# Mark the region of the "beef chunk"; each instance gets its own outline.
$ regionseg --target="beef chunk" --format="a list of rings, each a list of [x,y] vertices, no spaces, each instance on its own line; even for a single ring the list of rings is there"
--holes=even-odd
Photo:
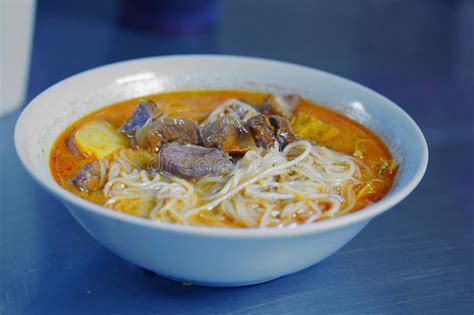
[[[208,174],[215,175],[228,175],[233,169],[233,165],[228,155],[220,149],[212,148],[208,148],[200,146],[175,142],[170,142],[163,145],[159,152],[159,166],[160,170],[165,171],[182,178],[197,178]]]
[[[279,115],[289,119],[292,117],[294,110],[298,104],[300,100],[299,95],[295,94],[286,95],[284,96],[280,95],[270,94],[264,101],[263,103],[257,106],[260,112],[267,115]]]
[[[161,118],[147,124],[142,128],[138,129],[135,136],[137,143],[141,148],[156,152],[165,143],[175,141],[182,143],[197,144],[201,144],[201,133],[198,125],[192,120],[180,118]]]
[[[94,161],[89,163],[88,163],[81,167],[76,175],[69,180],[69,183],[74,186],[79,190],[89,192],[98,190],[100,185],[100,165],[98,161]]]
[[[137,129],[143,126],[148,120],[156,118],[160,116],[160,111],[157,104],[151,100],[144,100],[146,101],[141,101],[132,115],[119,129],[121,131],[127,134],[131,134]]]
[[[254,140],[257,146],[266,149],[272,148],[275,145],[276,139],[274,135],[274,132],[269,124],[269,123],[264,115],[258,115],[248,119],[246,123],[248,127],[253,134]]]
[[[213,147],[221,149],[232,154],[244,154],[249,150],[256,147],[252,135],[243,122],[233,116],[227,115],[218,118],[211,122],[206,124],[202,129],[202,137],[203,145],[207,147]]]
[[[282,149],[288,144],[295,141],[299,140],[299,138],[293,130],[289,121],[285,118],[281,116],[277,115],[273,115],[268,118],[271,124],[275,130],[275,135]]]

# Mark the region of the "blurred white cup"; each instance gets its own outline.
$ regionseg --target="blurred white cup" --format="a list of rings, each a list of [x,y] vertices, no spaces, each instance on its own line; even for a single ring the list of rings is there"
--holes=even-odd
[[[0,0],[0,106],[0,117],[20,107],[25,99],[28,80],[29,69],[35,10],[35,0]]]

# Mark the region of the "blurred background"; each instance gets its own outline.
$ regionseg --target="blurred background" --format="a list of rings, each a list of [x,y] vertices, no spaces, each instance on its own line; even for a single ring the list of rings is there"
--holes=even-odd
[[[61,204],[35,184],[22,168],[13,148],[13,129],[20,110],[14,111],[0,119],[0,313],[73,313],[82,311],[91,313],[149,313],[159,310],[169,313],[285,313],[289,312],[370,313],[472,313],[474,309],[474,179],[474,0],[365,0],[227,0],[151,1],[38,0],[36,4],[31,61],[26,93],[20,107],[54,83],[82,71],[109,63],[136,58],[174,54],[228,54],[261,57],[297,63],[335,73],[365,85],[386,96],[398,104],[416,120],[426,136],[430,150],[430,160],[426,176],[415,192],[394,210],[379,218],[348,245],[325,261],[302,272],[264,285],[238,289],[183,288],[177,284],[147,274],[110,253],[92,240],[73,219]],[[6,88],[6,79],[2,73],[2,89]]]

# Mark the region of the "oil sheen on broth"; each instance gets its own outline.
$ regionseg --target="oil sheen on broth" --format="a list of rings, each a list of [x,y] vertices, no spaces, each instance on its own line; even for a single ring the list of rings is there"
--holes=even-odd
[[[182,224],[230,227],[283,227],[311,223],[358,210],[382,198],[390,189],[397,169],[396,164],[384,143],[367,128],[343,115],[315,104],[296,95],[271,95],[267,93],[236,90],[193,90],[157,94],[112,104],[86,115],[66,128],[53,144],[50,154],[50,169],[54,178],[62,187],[87,200],[111,209],[150,219]]]

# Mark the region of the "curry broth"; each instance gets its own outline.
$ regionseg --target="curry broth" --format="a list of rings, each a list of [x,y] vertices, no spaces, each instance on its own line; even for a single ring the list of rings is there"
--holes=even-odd
[[[269,93],[234,90],[192,90],[190,91],[166,92],[128,100],[113,104],[92,112],[81,118],[70,125],[62,132],[53,144],[49,158],[50,170],[55,180],[64,188],[85,199],[98,204],[103,204],[106,199],[100,190],[96,192],[84,192],[71,185],[68,180],[75,175],[82,166],[94,159],[84,154],[73,154],[68,145],[68,141],[81,126],[91,121],[104,120],[117,128],[130,117],[141,99],[148,99],[169,104],[167,117],[178,117],[192,119],[200,122],[219,104],[231,98],[240,99],[252,104],[262,103]],[[333,150],[358,157],[362,160],[375,172],[379,172],[380,164],[393,160],[389,150],[379,137],[362,125],[343,115],[302,98],[295,110],[295,115],[303,113],[316,118],[323,123],[338,129],[337,139],[322,141],[327,143],[317,143]],[[395,167],[392,172],[380,176],[370,187],[371,192],[362,198],[358,198],[354,211],[380,199],[387,193],[391,186],[396,172]],[[360,191],[364,187],[357,187],[356,193]],[[232,226],[232,222],[226,222],[227,225]]]

